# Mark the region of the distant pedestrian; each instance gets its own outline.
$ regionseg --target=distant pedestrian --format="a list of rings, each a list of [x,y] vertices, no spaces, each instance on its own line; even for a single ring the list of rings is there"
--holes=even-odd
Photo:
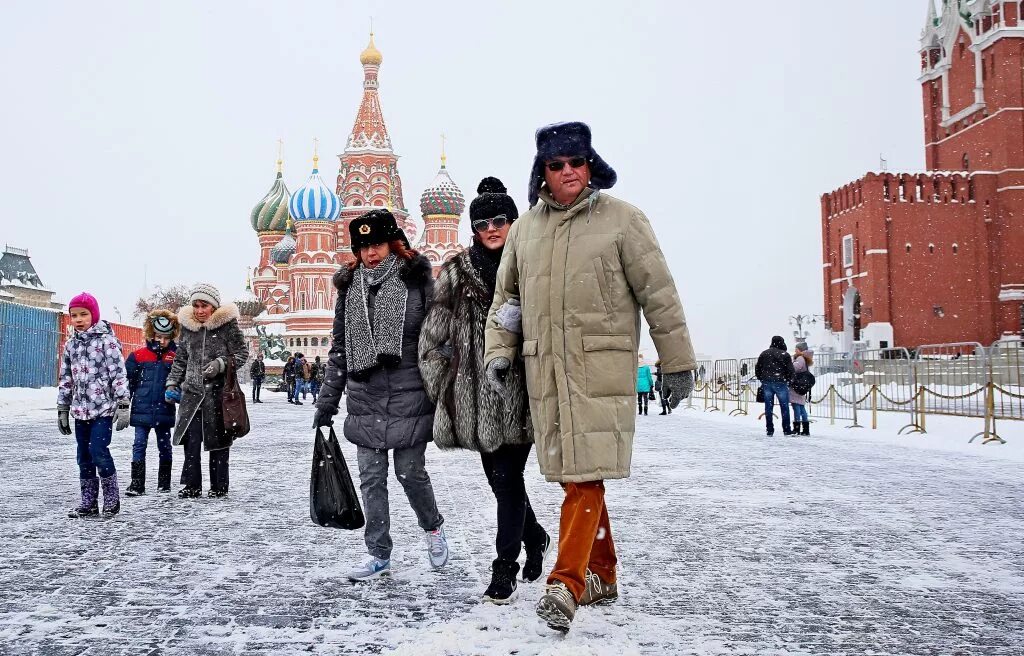
[[[255,358],[250,366],[250,376],[252,383],[252,399],[254,403],[262,403],[260,398],[262,385],[265,377],[265,368],[264,357],[262,351],[258,351]]]
[[[234,302],[222,306],[219,291],[211,284],[197,284],[190,292],[190,304],[183,307],[177,314],[183,330],[178,349],[167,383],[165,396],[168,400],[180,403],[174,434],[174,445],[184,445],[185,455],[179,498],[194,498],[202,495],[201,457],[203,450],[209,452],[210,498],[226,497],[229,487],[229,453],[234,438],[225,432],[222,405],[228,362],[232,360],[237,371],[248,359],[248,345],[238,325],[239,311]]]
[[[310,384],[312,377],[312,366],[308,359],[303,354],[301,370],[297,370],[297,378],[301,378],[300,384],[303,400],[306,400],[307,395],[310,391]]]
[[[790,418],[789,397],[789,385],[795,374],[793,360],[787,351],[786,343],[781,336],[773,336],[769,348],[761,353],[755,367],[755,375],[760,382],[764,396],[766,429],[767,436],[774,436],[774,402],[777,397],[780,407],[784,435],[793,435]]]
[[[796,345],[793,357],[794,377],[789,387],[790,401],[793,408],[794,418],[794,434],[809,436],[809,417],[806,407],[815,378],[810,373],[810,369],[813,364],[814,351],[809,348],[805,341]]]
[[[650,398],[654,391],[654,380],[649,366],[645,360],[643,354],[639,354],[638,359],[638,363],[636,387],[638,408],[638,415],[648,415],[648,405]]]
[[[304,405],[299,399],[299,393],[305,394],[305,385],[309,370],[309,366],[303,354],[297,353],[294,360],[293,367],[293,375],[294,379],[292,393],[292,403],[296,405]]]
[[[661,361],[660,359],[655,362],[655,370],[654,374],[655,380],[655,389],[659,396],[662,411],[658,414],[663,416],[672,413],[672,408],[668,401],[662,381],[663,377],[663,374],[661,366]]]
[[[175,423],[175,405],[165,400],[165,385],[177,352],[176,340],[180,334],[180,324],[175,314],[169,310],[160,309],[152,312],[147,316],[144,325],[144,334],[146,345],[130,354],[126,363],[127,375],[132,399],[131,406],[130,425],[136,428],[132,454],[132,480],[126,491],[128,497],[145,494],[146,470],[146,453],[149,433],[152,429],[156,436],[159,459],[157,490],[169,493],[172,463],[171,431]]]
[[[473,245],[444,264],[435,286],[436,297],[424,322],[419,343],[420,369],[428,395],[437,404],[433,428],[434,444],[443,449],[461,448],[479,452],[482,466],[497,505],[496,557],[491,564],[491,580],[483,594],[484,600],[497,604],[511,603],[517,594],[518,557],[525,550],[526,556],[522,571],[523,580],[534,581],[543,575],[545,557],[553,542],[537,519],[527,493],[524,472],[533,443],[533,429],[528,413],[524,363],[518,358],[505,379],[507,394],[500,394],[484,382],[484,331],[495,288],[497,271],[509,230],[518,217],[518,209],[501,181],[490,176],[480,182],[477,198],[470,205]]]
[[[120,494],[115,465],[109,450],[113,427],[120,431],[129,424],[129,387],[121,345],[108,322],[100,319],[99,303],[92,295],[84,292],[73,298],[69,304],[69,314],[74,333],[65,343],[60,366],[57,401],[58,427],[62,435],[72,435],[70,417],[74,417],[81,493],[81,503],[67,514],[73,518],[99,515],[99,492],[102,485],[104,514],[114,514],[120,511]]]
[[[294,402],[295,374],[295,363],[296,359],[294,355],[293,356],[289,356],[283,369],[283,377],[287,395],[287,402],[291,404]]]
[[[395,471],[426,539],[428,560],[435,570],[448,564],[448,544],[425,463],[425,449],[432,436],[434,406],[425,392],[418,365],[418,343],[421,327],[433,295],[432,269],[428,259],[412,249],[405,234],[389,210],[379,209],[367,213],[350,222],[351,249],[358,259],[336,272],[333,282],[338,292],[327,376],[318,399],[314,427],[331,425],[347,386],[347,414],[344,424],[344,436],[357,446],[357,458],[366,523],[363,537],[371,559],[348,574],[350,581],[368,580],[390,573],[392,548],[388,487],[389,458],[393,458]]]
[[[309,383],[314,405],[318,398],[321,387],[326,377],[326,363],[321,362],[321,356],[315,356],[314,362],[311,367]]]

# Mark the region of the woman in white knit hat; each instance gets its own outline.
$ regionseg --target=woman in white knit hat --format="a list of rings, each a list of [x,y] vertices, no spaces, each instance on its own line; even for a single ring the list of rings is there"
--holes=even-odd
[[[175,361],[166,383],[166,400],[180,404],[173,442],[185,446],[185,458],[181,476],[182,489],[178,492],[180,498],[195,498],[202,494],[201,456],[203,449],[209,452],[210,482],[209,497],[224,497],[228,491],[228,459],[233,437],[225,433],[221,407],[228,361],[233,361],[238,371],[248,359],[248,347],[238,324],[239,312],[234,302],[222,306],[219,291],[213,285],[202,283],[192,287],[188,304],[178,312],[182,332]]]

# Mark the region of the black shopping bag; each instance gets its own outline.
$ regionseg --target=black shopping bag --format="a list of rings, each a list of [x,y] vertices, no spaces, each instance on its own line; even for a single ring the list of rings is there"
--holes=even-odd
[[[352,530],[358,529],[364,526],[365,520],[355,488],[333,427],[325,439],[321,428],[317,427],[310,482],[310,516],[313,522],[321,526]]]

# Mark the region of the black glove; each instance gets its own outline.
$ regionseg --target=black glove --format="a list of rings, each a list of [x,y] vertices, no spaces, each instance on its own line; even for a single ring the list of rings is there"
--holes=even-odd
[[[683,372],[670,373],[664,374],[663,387],[663,396],[667,392],[667,396],[670,408],[674,409],[678,406],[682,399],[687,398],[691,393],[693,389],[693,377],[691,371],[681,371]]]
[[[333,426],[333,416],[336,414],[337,410],[321,407],[318,406],[315,412],[313,422],[313,428],[318,428],[328,426]]]
[[[511,362],[507,358],[499,356],[490,361],[487,365],[485,373],[487,383],[496,392],[505,397],[508,393],[504,380],[511,366]]]
[[[58,406],[57,410],[58,412],[58,426],[59,430],[62,435],[72,435],[72,430],[70,424],[69,412],[71,407],[67,406]]]

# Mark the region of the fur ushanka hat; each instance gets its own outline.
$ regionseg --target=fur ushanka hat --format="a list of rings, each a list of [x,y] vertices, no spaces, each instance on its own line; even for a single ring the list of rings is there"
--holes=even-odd
[[[351,249],[355,255],[362,247],[386,243],[397,240],[402,241],[407,249],[412,248],[404,231],[399,227],[393,214],[385,209],[377,209],[368,212],[351,221],[349,226]]]
[[[597,189],[609,189],[617,182],[617,173],[593,150],[590,126],[582,122],[562,122],[544,126],[538,129],[535,134],[537,151],[531,173],[527,199],[531,208],[537,203],[541,187],[545,181],[544,168],[546,162],[558,157],[566,157],[581,156],[586,158],[589,164],[591,178],[588,186]]]
[[[153,340],[158,337],[168,337],[173,340],[177,340],[180,335],[180,324],[176,314],[168,310],[162,309],[151,311],[146,319],[144,326],[144,336],[146,340]]]

